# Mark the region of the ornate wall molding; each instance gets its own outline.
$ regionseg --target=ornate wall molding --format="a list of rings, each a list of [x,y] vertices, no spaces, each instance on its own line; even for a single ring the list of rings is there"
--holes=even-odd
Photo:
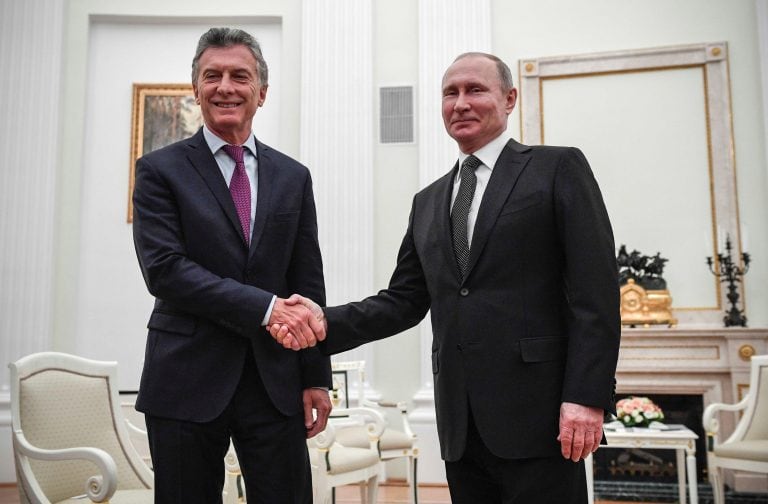
[[[673,83],[680,70],[695,72],[699,77],[689,92],[702,94],[702,105],[697,111],[702,123],[690,116],[686,116],[691,122],[685,124],[691,134],[701,132],[701,139],[694,151],[698,158],[677,158],[678,146],[662,151],[663,145],[653,145],[661,151],[656,156],[672,166],[689,169],[710,178],[694,186],[692,180],[684,181],[691,201],[702,201],[702,211],[693,215],[687,213],[689,235],[678,233],[673,240],[690,240],[698,237],[711,251],[722,250],[725,236],[731,236],[736,254],[742,250],[737,193],[727,45],[724,41],[686,45],[526,59],[519,61],[523,143],[535,145],[552,141],[544,137],[545,125],[544,112],[550,102],[544,92],[546,86],[561,82],[573,87],[586,78],[607,80],[622,76],[653,76]],[[696,285],[697,292],[710,292],[713,306],[691,305],[673,305],[674,314],[681,325],[692,324],[721,325],[723,307],[728,306],[726,290],[702,267],[701,274],[702,281]],[[639,221],[632,233],[637,241],[653,241],[652,232],[662,224],[658,222]],[[630,162],[621,163],[615,158],[627,156],[602,153],[610,163],[594,167],[599,179],[599,169],[632,171]],[[605,195],[621,194],[626,188],[600,182]],[[675,243],[661,239],[656,242],[663,253],[673,250],[681,257],[681,251],[674,248]],[[630,124],[633,119],[604,112],[606,125],[613,118]],[[665,203],[668,215],[680,218],[673,203]],[[670,117],[658,117],[658,124],[671,123],[679,119],[670,113]],[[648,179],[655,179],[657,166],[649,166],[644,176]],[[571,130],[584,130],[588,127],[583,124],[570,124]],[[615,216],[632,210],[614,207]],[[617,237],[630,230],[617,227]],[[660,163],[658,169],[670,170],[668,165]],[[702,256],[715,254],[700,248]],[[650,229],[652,234],[642,233],[641,229]],[[552,116],[548,116],[547,124],[554,122]],[[679,261],[670,267],[679,267],[683,261]],[[676,293],[671,285],[673,299]]]

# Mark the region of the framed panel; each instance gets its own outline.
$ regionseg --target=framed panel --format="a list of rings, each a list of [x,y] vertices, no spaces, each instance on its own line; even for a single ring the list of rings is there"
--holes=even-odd
[[[191,84],[156,84],[134,83],[133,88],[128,203],[127,221],[132,222],[133,205],[132,200],[136,160],[143,155],[192,135],[201,127],[203,122],[200,108],[195,102]]]
[[[622,244],[650,255],[658,252],[670,259],[664,273],[673,298],[673,309],[681,324],[690,323],[721,324],[725,293],[706,265],[705,258],[715,254],[726,234],[740,247],[726,43],[712,43],[638,50],[521,60],[520,69],[522,142],[529,144],[553,144],[576,145],[584,150],[599,182],[612,219],[617,247]]]

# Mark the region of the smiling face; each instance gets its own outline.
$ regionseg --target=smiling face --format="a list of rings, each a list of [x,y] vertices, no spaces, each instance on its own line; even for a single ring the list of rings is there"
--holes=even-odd
[[[494,139],[506,129],[508,116],[514,108],[517,96],[516,88],[503,91],[496,63],[488,58],[481,56],[467,56],[456,61],[447,69],[442,82],[442,112],[445,128],[449,135],[456,140],[462,152],[469,154],[476,151]]]
[[[243,143],[251,133],[252,121],[257,109],[264,103],[268,86],[262,86],[258,76],[256,59],[245,45],[234,45],[227,47],[211,47],[205,50],[200,57],[198,78],[193,84],[196,101],[200,106],[205,123],[212,132],[229,143],[238,145]]]

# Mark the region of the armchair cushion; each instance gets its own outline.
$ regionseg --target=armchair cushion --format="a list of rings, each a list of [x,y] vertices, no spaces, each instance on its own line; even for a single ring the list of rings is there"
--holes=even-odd
[[[742,441],[727,442],[714,447],[714,452],[717,456],[727,458],[747,459],[764,462],[768,462],[768,440],[748,440]]]
[[[329,475],[341,474],[373,466],[379,463],[379,459],[376,453],[368,447],[364,448],[347,447],[335,442],[328,451],[328,464],[330,467],[328,471]],[[310,450],[310,460],[312,465],[326,464],[325,461],[318,460],[325,452],[317,450]]]
[[[369,437],[363,426],[353,426],[337,429],[335,440],[346,447],[366,448],[370,446]],[[411,449],[413,446],[413,439],[401,431],[394,429],[386,428],[383,433],[379,443],[379,447],[382,451],[402,449]]]

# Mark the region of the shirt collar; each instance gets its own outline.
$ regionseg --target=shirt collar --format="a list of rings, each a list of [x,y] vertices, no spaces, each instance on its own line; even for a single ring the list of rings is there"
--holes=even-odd
[[[478,158],[481,162],[491,170],[492,170],[507,143],[511,137],[505,130],[499,136],[471,154]],[[466,154],[460,151],[458,159],[460,167],[470,154]]]
[[[229,143],[220,138],[207,127],[207,125],[203,125],[203,131],[204,137],[212,153],[215,154],[224,146]],[[251,152],[254,157],[257,157],[256,150],[255,138],[253,134],[251,134],[243,145],[246,148]]]

